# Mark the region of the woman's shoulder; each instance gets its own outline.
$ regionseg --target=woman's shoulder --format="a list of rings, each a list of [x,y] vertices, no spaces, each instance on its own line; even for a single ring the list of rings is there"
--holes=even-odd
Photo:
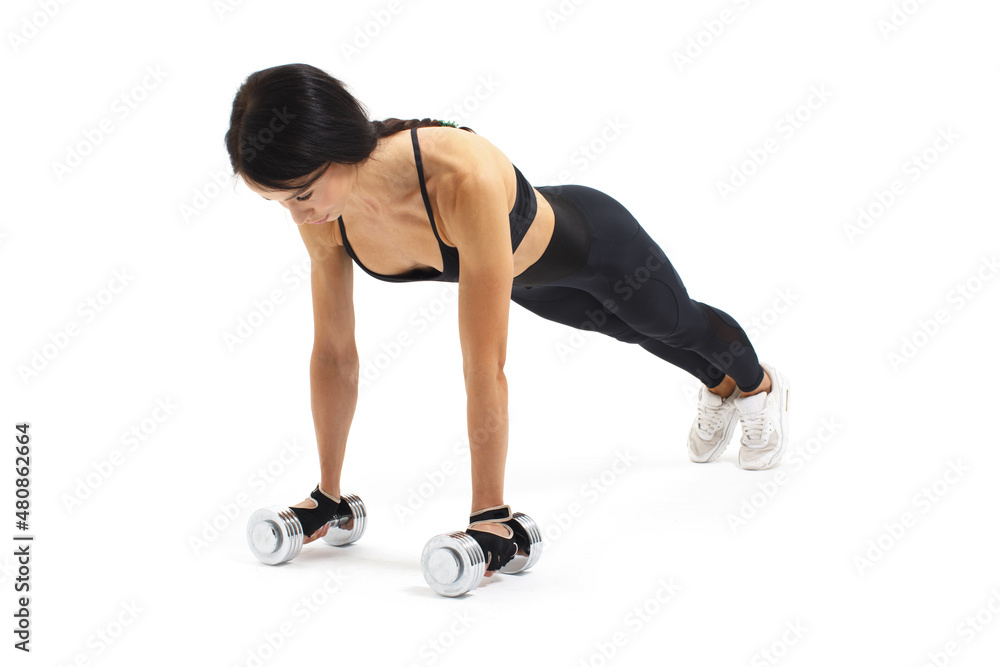
[[[491,142],[481,135],[449,126],[429,126],[416,129],[422,161],[427,177],[436,176],[440,178],[444,176],[464,178],[480,176],[484,173],[491,174],[505,174],[512,169],[511,162],[503,152]]]
[[[460,247],[462,237],[467,241],[483,236],[481,232],[482,218],[486,216],[507,228],[507,215],[515,201],[517,190],[516,176],[511,162],[504,153],[485,137],[455,128],[430,126],[418,128],[417,132],[425,181],[431,197],[437,202],[438,214],[436,220],[439,232],[449,245]]]

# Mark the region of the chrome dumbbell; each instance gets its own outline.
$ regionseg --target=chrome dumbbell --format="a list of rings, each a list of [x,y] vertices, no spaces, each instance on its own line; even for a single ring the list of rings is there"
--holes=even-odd
[[[485,558],[479,543],[465,532],[437,535],[426,544],[422,553],[422,569],[425,580],[434,591],[443,596],[452,597],[460,596],[476,587],[485,575]],[[511,574],[523,571],[536,564],[541,555],[543,545],[541,533],[536,523],[528,515],[518,512],[511,517],[524,529],[529,538],[529,545],[518,544],[518,551],[525,551],[526,555],[518,554],[498,571],[501,573]]]
[[[302,526],[298,518],[290,508],[274,506],[256,510],[249,519],[246,530],[247,540],[251,550],[261,562],[271,565],[287,562],[297,556],[302,547],[304,538]],[[350,515],[336,515],[328,524],[328,531],[322,539],[333,546],[341,546],[355,542],[363,535],[366,525],[366,512],[363,502],[356,495],[346,494],[341,497],[347,501],[351,511]]]

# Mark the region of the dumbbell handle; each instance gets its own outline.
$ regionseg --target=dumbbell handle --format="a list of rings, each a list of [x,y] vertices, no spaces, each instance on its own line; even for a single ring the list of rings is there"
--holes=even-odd
[[[336,515],[327,523],[331,528],[340,526],[348,522],[355,517],[350,514],[343,515]]]
[[[367,519],[367,513],[363,503],[355,494],[344,494],[341,498],[349,504],[352,512],[342,515],[336,515],[328,522],[329,528],[323,539],[329,544],[340,546],[354,542],[362,536],[365,530]],[[354,518],[354,523],[351,529],[340,528],[350,521]]]

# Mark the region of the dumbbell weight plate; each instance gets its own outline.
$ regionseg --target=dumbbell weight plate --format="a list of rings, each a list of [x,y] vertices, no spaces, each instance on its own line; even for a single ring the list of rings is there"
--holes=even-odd
[[[528,569],[538,562],[542,552],[543,543],[541,532],[534,520],[524,513],[517,512],[511,517],[518,522],[528,535],[531,542],[530,549],[523,545],[517,545],[522,549],[529,552],[527,556],[516,554],[513,559],[498,571],[505,574],[517,573]]]
[[[342,499],[347,501],[351,510],[351,516],[342,517],[330,523],[328,531],[323,538],[327,543],[336,546],[342,546],[357,541],[363,534],[366,527],[366,511],[363,503],[358,496],[351,494],[343,494]],[[349,530],[340,526],[349,523],[353,517],[353,524]]]
[[[256,510],[251,516],[247,524],[247,540],[251,550],[258,559],[265,564],[274,565],[291,560],[300,552],[303,542],[302,528],[295,514],[288,508],[274,506]]]
[[[475,588],[485,575],[485,559],[479,544],[471,537],[462,531],[450,534],[439,535],[431,539],[425,546],[421,559],[424,578],[430,587],[438,594],[449,597],[457,597]]]

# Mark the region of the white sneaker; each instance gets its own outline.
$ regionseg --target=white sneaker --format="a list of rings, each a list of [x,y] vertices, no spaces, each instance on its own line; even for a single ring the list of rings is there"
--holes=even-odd
[[[700,463],[713,462],[724,452],[733,435],[738,416],[734,402],[741,392],[737,387],[729,397],[724,398],[708,390],[705,385],[701,385],[698,394],[697,414],[689,433],[688,443],[689,455],[692,461]]]
[[[764,470],[777,465],[783,454],[788,437],[788,404],[789,384],[786,378],[769,365],[762,363],[762,367],[771,380],[771,387],[769,391],[735,399],[735,405],[743,431],[739,453],[739,462],[742,468],[749,470]]]

